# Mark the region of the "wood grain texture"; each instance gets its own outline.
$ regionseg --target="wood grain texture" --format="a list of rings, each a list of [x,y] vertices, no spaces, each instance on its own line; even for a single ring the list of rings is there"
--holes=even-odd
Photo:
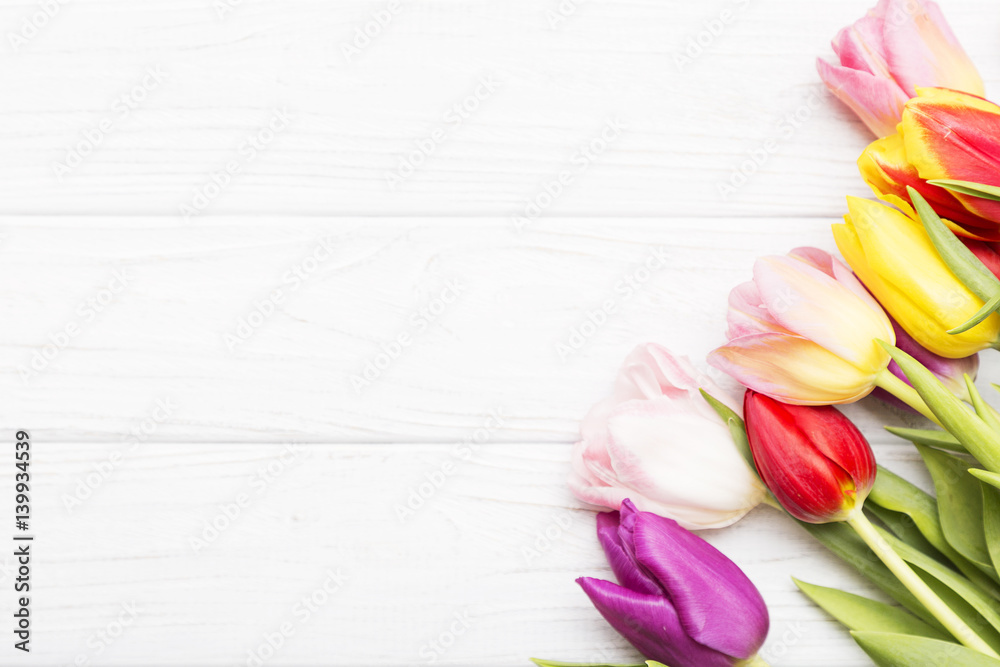
[[[287,640],[266,665],[524,665],[528,655],[575,660],[626,660],[637,657],[604,622],[574,583],[576,576],[611,576],[595,538],[593,512],[581,508],[564,487],[569,448],[550,444],[488,445],[465,460],[449,445],[309,445],[290,453],[285,446],[159,443],[128,450],[86,500],[67,509],[65,500],[120,448],[90,443],[36,446],[35,637],[30,661],[5,653],[4,664],[69,665],[81,655],[100,665],[242,665],[271,638],[284,632]],[[865,663],[842,629],[804,601],[788,576],[874,595],[862,580],[821,549],[791,521],[764,507],[733,527],[702,533],[743,567],[765,595],[772,615],[772,632],[765,650],[774,665],[837,665]],[[881,462],[927,485],[911,446],[879,446]],[[340,587],[306,617],[300,599],[311,597],[329,578],[328,570],[340,575]],[[420,487],[448,462],[455,467],[431,493]],[[399,509],[418,493],[424,504],[401,519]],[[130,624],[112,641],[116,623],[132,618],[122,605],[136,610]],[[7,554],[0,575],[9,583],[12,561]],[[222,527],[216,538],[205,532],[206,523]],[[0,490],[8,496],[11,480],[4,475]],[[0,596],[0,607],[7,613],[10,596]],[[232,509],[242,494],[249,498],[238,511]]]
[[[692,3],[647,1],[405,1],[359,55],[348,60],[343,50],[390,2],[165,0],[152,9],[122,0],[72,0],[24,45],[4,44],[8,66],[1,70],[0,131],[0,210],[17,213],[107,213],[173,216],[233,160],[241,172],[209,202],[203,214],[472,215],[508,216],[524,209],[561,171],[570,170],[572,182],[544,216],[839,216],[845,194],[867,194],[852,165],[869,138],[859,123],[824,91],[813,66],[837,30],[862,14],[870,1],[728,0]],[[1000,82],[1000,46],[995,38],[996,9],[989,0],[947,2],[945,11],[993,91]],[[270,121],[274,109],[288,109],[288,127],[250,159],[240,148]],[[627,128],[583,169],[579,152],[615,117]],[[110,125],[79,165],[60,178],[55,168],[106,119]],[[718,187],[773,140],[749,182],[724,198]],[[391,189],[386,180],[421,142],[433,143],[413,175]],[[36,4],[6,1],[0,8],[0,21],[17,35]],[[474,94],[485,76],[497,85],[467,117],[448,112]],[[120,99],[142,84],[151,66],[165,75],[125,107]],[[220,19],[216,7],[229,1],[237,5]],[[559,6],[575,8],[562,21]]]
[[[393,667],[423,663],[486,667],[526,664],[528,655],[571,660],[629,660],[636,656],[596,613],[572,581],[579,575],[610,575],[593,533],[593,517],[564,488],[570,447],[587,408],[605,394],[624,355],[638,342],[656,340],[696,360],[723,340],[726,293],[749,276],[754,258],[809,244],[833,250],[828,228],[843,212],[845,194],[868,195],[853,166],[868,134],[822,87],[812,64],[838,29],[863,14],[871,0],[715,0],[699,3],[652,0],[409,0],[165,0],[155,3],[79,0],[57,4],[0,0],[0,117],[0,392],[6,429],[30,428],[35,442],[35,651],[28,661],[4,645],[0,663],[46,665],[257,665],[337,665]],[[705,534],[744,568],[766,597],[774,620],[766,654],[773,665],[867,665],[847,635],[793,589],[788,575],[869,594],[866,585],[775,512],[760,508],[735,526]],[[943,9],[993,92],[1000,83],[997,8],[988,0],[947,0]],[[916,419],[867,400],[846,410],[875,442],[879,460],[928,486],[912,450],[882,433],[882,423],[917,424]],[[0,614],[13,613],[12,558],[0,556]],[[742,167],[753,173],[730,193],[721,190]],[[0,497],[11,498],[11,474],[0,466]],[[995,380],[999,364],[990,356],[982,373]],[[423,505],[400,517],[415,493]]]
[[[491,442],[572,442],[585,411],[609,390],[617,367],[635,343],[655,340],[700,362],[711,348],[724,342],[725,303],[729,288],[749,277],[754,257],[810,243],[832,249],[827,220],[566,220],[518,233],[507,220],[230,219],[189,226],[157,218],[29,218],[8,224],[0,251],[0,292],[10,326],[0,332],[0,380],[11,425],[30,425],[41,441],[169,441],[278,442],[288,439],[313,442],[460,441],[477,435]],[[884,411],[875,404],[853,411],[878,439]],[[494,412],[502,423],[488,424]]]

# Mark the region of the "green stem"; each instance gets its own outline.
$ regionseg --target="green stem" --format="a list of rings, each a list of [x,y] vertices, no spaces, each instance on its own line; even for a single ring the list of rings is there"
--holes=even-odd
[[[762,658],[758,655],[754,655],[753,657],[747,660],[736,663],[736,667],[770,667],[768,663]]]
[[[952,635],[967,647],[994,658],[1000,658],[1000,654],[996,652],[963,621],[951,608],[947,606],[882,537],[864,514],[859,507],[848,517],[847,522],[875,553],[897,578]]]
[[[941,426],[941,422],[933,413],[914,388],[896,376],[886,368],[877,374],[875,384],[902,401],[936,424]]]

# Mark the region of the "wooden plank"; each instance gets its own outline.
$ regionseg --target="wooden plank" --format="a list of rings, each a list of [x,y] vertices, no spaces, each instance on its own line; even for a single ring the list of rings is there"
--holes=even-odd
[[[104,218],[9,219],[0,248],[0,302],[9,325],[0,332],[0,381],[10,426],[34,429],[43,440],[275,442],[290,438],[316,442],[460,441],[477,435],[491,442],[572,442],[585,411],[609,390],[617,367],[634,344],[652,339],[698,359],[724,340],[726,297],[730,287],[748,278],[755,256],[811,243],[833,250],[827,220],[559,220],[518,234],[508,220],[426,219],[366,220],[232,218],[186,226],[170,219]],[[879,438],[881,419],[914,422],[891,411],[859,407],[851,412]]]
[[[10,42],[38,10],[36,3],[6,2],[0,6],[9,66],[2,69],[0,180],[0,211],[11,213],[104,213],[178,216],[183,205],[211,214],[464,215],[512,216],[545,197],[545,186],[567,171],[568,183],[541,216],[838,216],[846,194],[867,194],[853,164],[869,137],[857,122],[823,90],[813,65],[838,29],[864,14],[871,0],[832,3],[821,0],[716,0],[706,3],[666,3],[649,0],[566,2],[420,0],[379,2],[166,0],[152,9],[122,0],[73,0],[21,45]],[[952,0],[944,9],[993,91],[1000,82],[1000,47],[993,33],[998,11],[990,0]],[[343,52],[367,26],[375,36],[356,58]],[[719,189],[744,168],[752,174],[744,185],[726,195]],[[602,148],[600,137],[616,118],[625,128]],[[265,128],[275,122],[285,128],[270,139]],[[275,118],[276,109],[288,111],[288,123]],[[401,163],[420,163],[410,176]],[[233,7],[219,18],[217,6]]]
[[[282,647],[264,663],[279,665],[374,665],[431,664],[492,666],[526,664],[529,656],[584,660],[636,657],[604,622],[573,582],[578,575],[611,577],[595,537],[592,512],[582,509],[564,487],[569,448],[559,444],[488,445],[468,459],[458,456],[454,445],[235,445],[168,443],[142,445],[111,464],[116,446],[87,443],[48,444],[34,437],[32,610],[35,630],[29,659],[5,648],[4,664],[252,664],[250,653],[269,658],[268,639]],[[731,528],[702,533],[746,570],[770,604],[773,631],[766,649],[774,664],[866,664],[844,631],[797,594],[788,575],[871,594],[868,586],[814,544],[806,534],[773,510],[762,508]],[[926,484],[912,447],[880,446],[880,461]],[[82,484],[93,492],[84,502],[66,503]],[[4,549],[2,578],[11,581],[13,558]],[[12,613],[12,596],[0,597],[0,611]],[[439,474],[446,479],[428,492],[425,481]],[[2,475],[0,489],[9,497],[12,478]],[[399,507],[411,503],[416,509],[401,520]],[[317,595],[312,609],[300,600]]]

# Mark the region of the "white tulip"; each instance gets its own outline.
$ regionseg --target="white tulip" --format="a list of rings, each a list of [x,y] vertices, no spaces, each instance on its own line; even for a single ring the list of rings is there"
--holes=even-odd
[[[700,387],[738,411],[739,402],[725,395],[708,377],[700,376],[687,359],[675,357],[662,346],[649,343],[637,346],[626,359],[617,378],[613,395],[594,406],[582,423],[580,440],[574,448],[569,486],[577,497],[589,504],[617,510],[623,499],[630,498],[641,511],[652,512],[675,520],[687,529],[719,528],[734,523],[763,500],[765,489],[734,446],[729,429],[699,393]]]

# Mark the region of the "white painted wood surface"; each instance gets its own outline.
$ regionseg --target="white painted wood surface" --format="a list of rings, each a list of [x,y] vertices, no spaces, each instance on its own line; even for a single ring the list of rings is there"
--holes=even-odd
[[[4,645],[0,664],[243,665],[289,622],[291,631],[267,665],[513,665],[535,656],[574,660],[634,658],[572,582],[577,575],[609,574],[593,534],[593,518],[563,488],[569,449],[582,414],[607,391],[622,357],[638,342],[656,340],[698,359],[722,340],[726,293],[748,275],[753,257],[809,244],[833,249],[827,228],[843,211],[844,194],[867,194],[852,164],[867,140],[862,127],[822,91],[812,64],[838,29],[862,14],[868,3],[771,0],[690,3],[659,1],[265,2],[69,0],[33,35],[22,32],[40,4],[0,1],[3,52],[0,149],[0,381],[5,429],[30,429],[35,443],[35,648],[28,660]],[[865,585],[777,514],[762,508],[734,527],[707,535],[756,580],[772,609],[768,654],[774,665],[866,665],[847,635],[794,591],[789,576],[865,592]],[[999,10],[988,0],[944,0],[944,9],[993,91],[1000,83]],[[910,449],[881,434],[879,423],[912,419],[868,402],[848,410],[873,438],[882,460],[923,482]],[[610,297],[617,311],[570,355],[558,352],[593,309]],[[397,507],[449,461],[456,466],[413,516],[401,521]],[[777,145],[746,183],[725,197],[719,188],[770,139]],[[241,496],[248,501],[217,539],[195,551],[191,542]],[[322,588],[330,571],[345,581],[304,623],[297,602]],[[360,53],[344,56],[358,29],[380,17],[385,25]],[[13,612],[10,555],[0,571],[0,614]],[[105,647],[101,634],[132,618],[122,605],[135,606],[134,622]],[[701,32],[707,47],[680,66],[677,59]],[[411,176],[397,170],[421,145],[426,155]],[[457,447],[484,440],[469,461],[456,457]],[[367,362],[386,366],[358,389]],[[2,472],[0,497],[11,498],[11,474]],[[665,260],[646,276],[640,267],[660,256]],[[398,356],[380,359],[402,337]],[[93,148],[76,166],[71,152]],[[711,35],[726,9],[733,18]]]

